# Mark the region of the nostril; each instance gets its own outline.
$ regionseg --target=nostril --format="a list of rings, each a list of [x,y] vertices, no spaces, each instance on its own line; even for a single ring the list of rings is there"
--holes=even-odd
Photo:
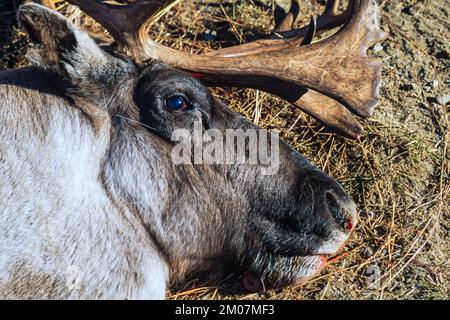
[[[325,194],[327,208],[335,222],[338,225],[343,229],[348,232],[352,230],[355,226],[354,222],[354,218],[351,211],[347,210],[346,206],[341,204],[334,192],[328,190]]]
[[[349,220],[346,221],[346,223],[345,221],[343,226],[345,230],[350,231],[353,229],[353,223]]]

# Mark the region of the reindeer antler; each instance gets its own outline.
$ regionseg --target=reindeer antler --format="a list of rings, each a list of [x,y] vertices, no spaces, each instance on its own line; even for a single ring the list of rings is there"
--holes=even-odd
[[[263,39],[258,40],[245,44],[215,51],[207,54],[213,56],[231,56],[235,54],[240,56],[254,54],[265,48],[266,51],[271,50],[281,50],[295,44],[309,44],[311,39],[307,39],[312,30],[312,35],[322,33],[340,26],[346,22],[350,16],[352,6],[348,6],[346,11],[342,14],[338,14],[339,0],[328,0],[326,6],[324,13],[316,20],[314,26],[311,25],[300,29],[292,29],[295,22],[295,14],[290,11],[297,10],[298,8],[291,9],[285,16],[279,24],[277,32]],[[338,130],[348,136],[357,139],[364,133],[363,128],[347,109],[341,104],[335,100],[317,92],[303,87],[290,84],[284,88],[285,94],[276,93],[281,89],[273,88],[269,91],[283,97],[297,107],[329,126]],[[291,98],[287,98],[289,92]],[[258,88],[264,90],[264,88],[260,87]]]
[[[101,0],[66,0],[71,4],[76,5],[84,12],[93,18],[98,22],[109,32],[116,42],[120,50],[130,56],[135,57],[139,57],[142,46],[148,37],[146,28],[148,23],[152,21],[151,17],[160,10],[177,0],[145,0],[127,1],[128,5],[114,5]]]
[[[208,54],[198,55],[185,53],[163,46],[149,39],[146,27],[150,17],[162,8],[176,0],[137,0],[126,6],[111,5],[99,0],[67,0],[73,4],[78,5],[82,10],[94,18],[107,29],[116,41],[120,49],[132,57],[139,63],[152,59],[159,60],[199,76],[207,85],[249,87],[264,90],[282,97],[318,119],[352,137],[357,138],[363,133],[362,128],[347,108],[364,118],[370,116],[378,103],[381,80],[381,60],[367,57],[367,49],[385,37],[378,24],[378,9],[375,0],[350,0],[347,10],[339,15],[337,11],[339,0],[328,0],[325,11],[315,22],[314,18],[309,27],[296,30],[288,30],[254,42],[216,51]],[[309,45],[315,32],[320,33],[344,25],[339,31],[330,37]],[[283,31],[294,22],[284,23]]]

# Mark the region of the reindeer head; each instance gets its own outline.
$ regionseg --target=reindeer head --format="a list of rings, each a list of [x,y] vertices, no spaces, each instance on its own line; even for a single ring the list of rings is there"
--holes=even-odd
[[[336,10],[338,1],[329,1],[326,12],[308,28],[290,32],[296,36],[287,40],[267,39],[202,55],[190,55],[164,47],[148,39],[145,30],[149,16],[171,1],[136,1],[126,7],[109,5],[100,1],[70,0],[103,25],[117,41],[116,46],[100,46],[84,32],[76,28],[61,15],[42,6],[31,4],[21,6],[18,17],[38,46],[30,54],[31,60],[40,67],[57,74],[66,94],[77,106],[106,117],[93,117],[94,126],[101,127],[108,122],[110,144],[102,172],[104,184],[111,196],[138,215],[147,229],[149,238],[155,243],[170,266],[173,278],[182,279],[191,273],[229,266],[261,276],[269,286],[306,280],[323,268],[328,256],[333,255],[342,247],[356,224],[356,206],[336,181],[315,167],[296,151],[272,135],[254,141],[245,139],[249,131],[260,132],[259,128],[246,120],[213,97],[205,85],[231,85],[258,88],[279,95],[330,125],[353,137],[359,136],[362,129],[344,105],[360,115],[368,116],[376,104],[380,79],[380,62],[366,57],[366,48],[381,38],[376,19],[376,4],[371,0],[351,1],[345,14],[337,15]],[[200,145],[204,137],[214,135],[214,140],[225,143],[227,131],[234,130],[236,139],[230,144],[232,150],[239,148],[238,141],[251,141],[244,149],[244,159],[252,156],[249,148],[266,141],[270,147],[277,146],[277,171],[266,174],[267,164],[218,161],[214,163],[196,163],[191,154],[180,164],[174,161],[174,148],[180,145],[172,139],[180,129],[189,134],[193,148]],[[323,31],[343,24],[341,31],[324,41],[310,44],[315,31]],[[341,65],[334,63],[336,54]],[[201,136],[194,134],[198,127]]]

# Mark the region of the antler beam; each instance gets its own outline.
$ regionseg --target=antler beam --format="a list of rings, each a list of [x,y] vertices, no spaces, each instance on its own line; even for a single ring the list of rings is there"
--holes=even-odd
[[[299,46],[294,40],[289,46],[275,49],[271,48],[263,48],[254,53],[241,55],[237,52],[233,54],[214,55],[214,60],[208,55],[191,55],[162,46],[150,40],[145,42],[141,59],[157,59],[187,71],[204,74],[205,78],[225,80],[228,85],[231,81],[238,85],[243,85],[253,87],[253,79],[258,78],[265,78],[272,88],[276,82],[281,86],[289,83],[317,91],[339,101],[359,115],[365,117],[370,116],[378,102],[381,79],[381,60],[367,57],[366,51],[371,46],[385,37],[378,26],[376,4],[371,0],[353,0],[351,4],[351,17],[349,22],[336,34],[322,41],[304,46]]]

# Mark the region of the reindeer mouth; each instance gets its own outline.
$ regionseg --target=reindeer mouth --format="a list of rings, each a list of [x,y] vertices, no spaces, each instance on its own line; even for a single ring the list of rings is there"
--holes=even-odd
[[[333,260],[333,256],[325,255],[312,255],[308,256],[297,257],[299,265],[293,268],[293,273],[290,277],[291,279],[287,281],[290,285],[302,285],[318,275],[327,265],[329,261]],[[265,275],[258,274],[248,271],[243,273],[241,282],[245,290],[256,293],[266,291],[268,288],[265,279]],[[277,288],[277,285],[273,286]]]
[[[299,269],[298,276],[294,282],[297,286],[305,283],[317,276],[329,265],[335,262],[347,254],[340,254],[348,241],[348,236],[335,250],[333,254],[319,254],[302,257],[300,259],[304,261]]]
[[[347,253],[341,253],[347,241],[343,241],[333,254],[324,254],[320,253],[306,256],[298,256],[282,263],[291,264],[290,271],[286,275],[281,272],[271,271],[267,274],[263,272],[259,274],[249,271],[243,273],[241,282],[243,286],[247,291],[256,293],[265,291],[269,288],[275,288],[290,285],[298,286],[306,283],[310,280],[316,277],[329,265],[347,255]],[[274,284],[272,284],[273,281],[272,276],[276,277]]]
[[[307,264],[303,265],[300,269],[298,274],[298,278],[295,280],[295,284],[298,285],[304,284],[313,278],[319,275],[320,272],[325,268],[327,264],[329,259],[329,255],[311,255],[313,256],[302,257],[302,259],[306,260]]]

